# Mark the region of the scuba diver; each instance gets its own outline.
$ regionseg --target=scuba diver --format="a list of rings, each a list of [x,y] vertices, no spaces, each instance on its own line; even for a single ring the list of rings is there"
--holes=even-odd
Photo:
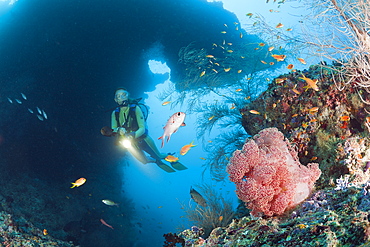
[[[138,102],[141,100],[134,100],[129,98],[129,92],[124,88],[116,88],[114,100],[119,106],[112,112],[111,119],[111,128],[107,127],[102,128],[101,133],[106,136],[111,136],[118,135],[119,141],[137,160],[144,164],[155,163],[162,169],[167,172],[176,172],[169,165],[165,164],[163,159],[167,158],[167,154],[160,153],[153,140],[148,134],[148,131],[146,127],[146,119],[140,106],[146,106]],[[184,170],[188,169],[179,162],[170,162],[171,166],[177,170]],[[150,157],[146,156],[143,150],[150,155]]]

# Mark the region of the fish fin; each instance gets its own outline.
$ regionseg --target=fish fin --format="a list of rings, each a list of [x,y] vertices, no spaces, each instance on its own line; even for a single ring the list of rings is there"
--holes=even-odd
[[[76,187],[76,184],[72,183],[72,186],[69,188],[73,188]]]

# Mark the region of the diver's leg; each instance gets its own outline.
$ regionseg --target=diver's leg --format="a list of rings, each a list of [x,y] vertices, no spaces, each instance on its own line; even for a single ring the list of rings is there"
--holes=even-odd
[[[140,148],[141,147],[133,147],[135,148],[130,148],[128,151],[138,160],[142,163],[145,164],[150,163],[155,161],[152,161],[148,160],[147,156],[145,154]]]
[[[149,154],[152,158],[160,160],[161,159],[165,159],[163,158],[167,157],[167,154],[161,153],[160,152],[156,146],[152,138],[148,135],[141,141],[143,150]]]

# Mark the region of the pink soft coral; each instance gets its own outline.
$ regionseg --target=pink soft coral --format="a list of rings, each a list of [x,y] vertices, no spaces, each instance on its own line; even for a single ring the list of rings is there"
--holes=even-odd
[[[268,128],[261,131],[250,140],[244,144],[243,149],[235,151],[227,167],[230,180],[236,184],[238,198],[245,202],[247,207],[251,209],[251,214],[255,216],[260,216],[263,214],[267,216],[282,215],[285,211],[294,207],[306,199],[311,192],[315,182],[321,176],[321,171],[317,163],[311,163],[306,166],[299,164],[297,152],[292,148],[288,140],[285,140],[284,135],[275,128]]]

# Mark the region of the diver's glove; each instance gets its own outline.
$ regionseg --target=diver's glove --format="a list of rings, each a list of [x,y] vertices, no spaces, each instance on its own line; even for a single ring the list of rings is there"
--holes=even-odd
[[[119,127],[117,131],[117,133],[121,136],[125,136],[126,132],[125,128]]]

